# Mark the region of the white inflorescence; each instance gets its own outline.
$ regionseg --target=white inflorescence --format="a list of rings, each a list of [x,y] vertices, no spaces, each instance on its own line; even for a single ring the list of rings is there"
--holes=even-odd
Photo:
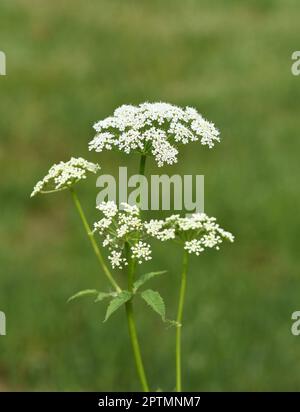
[[[108,117],[94,124],[94,128],[97,133],[93,140],[89,144],[89,150],[99,151],[117,149],[126,153],[136,152],[147,155],[153,155],[158,165],[172,164],[177,162],[178,149],[179,144],[185,144],[195,141],[200,141],[201,144],[212,148],[216,142],[220,142],[219,132],[214,125],[206,120],[193,108],[189,107],[181,108],[177,106],[166,103],[150,103],[146,102],[137,106],[129,105],[123,105],[115,110],[113,116]]]
[[[132,206],[126,203],[121,204],[122,209],[118,210],[117,205],[112,201],[100,203],[97,207],[103,214],[103,218],[94,224],[94,230],[104,237],[103,246],[108,248],[110,251],[109,259],[113,268],[122,268],[123,266],[128,264],[127,258],[125,255],[125,244],[128,243],[131,254],[131,258],[136,260],[140,264],[151,259],[151,252],[150,245],[141,240],[145,239],[146,235],[144,224],[140,217],[140,212],[137,206]]]
[[[178,215],[173,215],[163,220],[152,220],[145,224],[146,231],[149,235],[162,241],[170,239],[178,239],[184,243],[184,249],[188,251],[188,253],[198,255],[207,248],[213,248],[219,251],[219,245],[225,240],[232,242],[234,241],[234,237],[231,233],[224,230],[216,223],[216,218],[207,216],[205,213],[196,213],[189,217],[181,217]]]
[[[86,172],[96,173],[99,169],[100,171],[100,166],[96,164],[89,162],[82,158],[73,158],[66,162],[61,162],[52,166],[49,170],[46,176],[40,181],[36,184],[31,194],[31,198],[32,197],[39,193],[45,193],[53,191],[60,190],[71,187],[74,184],[83,179],[86,179]]]
[[[117,268],[122,269],[123,265],[127,265],[128,264],[125,258],[123,257],[122,256],[122,251],[112,250],[108,258],[109,258],[111,264],[113,268]]]
[[[151,250],[150,245],[144,242],[140,241],[134,245],[131,249],[133,257],[139,261],[137,262],[141,264],[144,261],[151,260]]]
[[[192,254],[193,253],[197,255],[197,256],[202,252],[204,251],[204,247],[202,245],[201,240],[195,239],[193,239],[193,240],[185,242],[184,249],[188,251],[188,253]]]
[[[145,223],[145,227],[146,231],[149,235],[158,239],[159,240],[163,241],[176,238],[175,237],[175,229],[170,227],[171,228],[165,228],[165,221],[163,220],[157,220],[153,219]]]

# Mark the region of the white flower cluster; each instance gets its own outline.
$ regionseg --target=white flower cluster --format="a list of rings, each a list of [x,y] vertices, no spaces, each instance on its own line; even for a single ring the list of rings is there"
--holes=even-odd
[[[168,240],[176,238],[175,237],[175,229],[171,227],[166,227],[165,220],[157,220],[153,219],[145,223],[145,227],[147,234],[158,239],[159,240],[164,241]]]
[[[133,257],[138,260],[139,265],[140,264],[144,261],[142,260],[148,261],[146,260],[151,260],[151,252],[150,245],[144,242],[140,241],[139,241],[131,248]]]
[[[32,197],[39,193],[46,193],[52,191],[61,190],[70,187],[74,184],[81,180],[86,178],[86,173],[89,172],[95,173],[100,170],[100,166],[96,164],[89,162],[82,158],[73,158],[66,162],[61,162],[52,166],[49,170],[46,176],[40,181],[36,184],[31,194],[31,198]]]
[[[114,250],[112,250],[109,256],[109,259],[111,264],[113,268],[117,267],[121,269],[123,266],[128,264],[126,258],[125,259],[122,255],[122,251]]]
[[[145,224],[146,233],[162,241],[173,239],[177,239],[184,242],[184,249],[191,253],[198,255],[206,249],[204,248],[214,248],[219,251],[219,245],[225,240],[232,242],[234,241],[234,237],[231,233],[224,230],[216,223],[216,218],[207,216],[205,213],[196,213],[189,217],[181,217],[178,215],[173,215],[163,220],[152,220]]]
[[[189,107],[181,108],[177,106],[162,102],[154,103],[145,102],[137,106],[129,105],[123,105],[115,110],[113,116],[108,117],[96,123],[94,127],[97,133],[93,140],[89,144],[89,150],[99,151],[117,149],[128,154],[133,151],[148,155],[153,155],[159,167],[165,164],[172,164],[177,162],[177,158],[178,152],[177,148],[179,144],[185,144],[195,141],[200,141],[201,144],[212,148],[216,142],[220,142],[219,132],[214,125],[206,120],[193,108]]]
[[[139,264],[151,259],[151,252],[150,245],[141,240],[145,238],[145,234],[144,224],[140,217],[140,212],[137,206],[132,206],[126,203],[121,203],[122,209],[118,210],[117,205],[112,201],[103,202],[96,207],[103,213],[104,217],[94,224],[94,230],[104,237],[103,244],[104,247],[108,247],[110,251],[109,259],[113,268],[117,267],[121,269],[123,266],[128,264],[127,258],[125,255],[125,247],[126,243],[129,245],[132,258],[137,260]]]

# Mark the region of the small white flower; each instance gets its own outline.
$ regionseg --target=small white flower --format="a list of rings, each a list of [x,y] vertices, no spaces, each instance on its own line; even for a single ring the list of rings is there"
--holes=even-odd
[[[219,251],[219,245],[225,240],[234,241],[234,237],[231,233],[224,230],[216,223],[216,218],[207,216],[205,213],[196,213],[189,217],[181,217],[178,215],[173,215],[168,217],[164,220],[152,220],[146,223],[145,224],[145,229],[150,236],[162,241],[172,239],[177,239],[184,243],[184,249],[191,253],[198,255],[206,249],[204,248],[213,248]]]
[[[112,219],[110,218],[105,217],[103,218],[97,222],[94,223],[94,232],[97,231],[101,234],[103,234],[106,229],[109,228],[112,223]]]
[[[233,234],[229,232],[224,230],[221,228],[217,229],[219,230],[220,235],[232,243],[232,241],[233,243],[235,238]]]
[[[129,205],[128,203],[122,202],[121,203],[121,209],[125,211],[123,212],[129,213],[127,214],[138,216],[140,212],[138,207],[135,205]]]
[[[103,213],[104,217],[94,224],[94,231],[97,231],[104,239],[101,244],[110,250],[109,260],[114,268],[120,268],[127,264],[127,256],[125,256],[125,245],[127,244],[131,245],[131,257],[135,259],[140,263],[151,259],[151,251],[150,246],[142,241],[147,237],[147,234],[144,223],[141,219],[139,208],[135,205],[132,206],[126,203],[121,203],[122,209],[118,210],[116,203],[109,201],[111,202],[102,202],[97,208]],[[167,232],[164,236],[171,236]]]
[[[90,143],[89,148],[91,150],[95,150],[96,152],[100,152],[104,150],[104,149],[108,150],[112,150],[113,146],[114,148],[115,142],[114,136],[112,133],[108,132],[103,132],[105,133],[101,133],[101,139],[99,138]],[[97,136],[100,137],[100,134]]]
[[[155,237],[160,240],[164,241],[175,238],[175,231],[173,228],[169,228],[163,229],[164,225],[164,220],[156,220],[152,219],[144,224],[146,231],[150,236]]]
[[[151,250],[150,245],[144,242],[140,241],[133,246],[131,248],[133,258],[137,259],[137,260],[140,265],[143,261],[147,261],[152,259],[151,254]]]
[[[64,189],[69,188],[75,184],[79,181],[86,178],[87,172],[96,173],[100,169],[99,165],[89,162],[82,158],[72,158],[66,162],[61,162],[52,166],[45,177],[35,185],[31,197],[35,196],[38,193],[45,193]]]
[[[118,222],[117,235],[118,237],[122,237],[129,233],[134,232],[139,232],[142,228],[143,230],[143,226],[142,222],[140,218],[134,215],[125,213],[119,213],[118,219],[117,222]]]
[[[125,258],[123,257],[122,256],[122,252],[120,251],[113,250],[109,256],[108,257],[110,261],[113,268],[117,268],[122,269],[123,265],[127,265],[128,264]]]
[[[201,242],[205,248],[212,248],[216,247],[217,251],[218,249],[218,244],[222,243],[222,239],[218,234],[218,232],[212,231],[202,236]]]
[[[145,227],[148,234],[154,237],[157,237],[161,230],[164,225],[164,220],[157,220],[153,219],[148,222],[145,223]]]
[[[117,149],[128,154],[132,152],[136,152],[154,157],[159,167],[168,164],[173,164],[177,162],[178,148],[179,144],[187,144],[191,142],[198,141],[202,144],[212,148],[216,142],[220,142],[219,132],[214,125],[203,118],[201,114],[194,109],[189,107],[181,108],[177,106],[162,102],[150,103],[146,102],[137,106],[129,105],[124,105],[116,109],[113,115],[96,123],[94,127],[97,133],[93,140],[89,144],[89,150],[99,151]]]
[[[108,233],[103,241],[103,247],[109,246],[108,247],[112,244],[110,243],[113,243],[113,239]]]
[[[97,204],[97,209],[98,209],[103,212],[104,216],[108,218],[110,218],[114,217],[117,213],[118,209],[114,201],[108,201],[106,202],[101,202],[98,206]]]
[[[122,238],[126,236],[126,234],[130,233],[130,231],[131,231],[129,226],[125,224],[123,224],[118,227],[117,227],[116,231],[117,233],[117,237],[121,239]]]
[[[158,239],[162,241],[170,240],[171,239],[175,239],[175,229],[173,228],[169,228],[161,231],[158,235]]]
[[[194,239],[190,241],[186,241],[184,244],[184,249],[188,251],[190,254],[194,253],[198,256],[204,249],[202,246],[201,241],[196,239]]]

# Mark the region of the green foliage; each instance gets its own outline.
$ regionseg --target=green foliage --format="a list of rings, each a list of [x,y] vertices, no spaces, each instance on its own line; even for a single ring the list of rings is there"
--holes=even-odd
[[[151,290],[152,289],[148,289],[142,292],[141,291],[141,296],[145,301],[154,311],[160,315],[163,321],[165,321],[165,311],[166,313],[164,301],[159,293],[159,292]]]
[[[134,282],[133,289],[134,293],[135,292],[146,282],[154,277],[158,276],[167,272],[166,270],[163,271],[151,272],[141,275],[138,280]]]
[[[122,290],[117,296],[111,300],[108,306],[105,317],[104,322],[106,322],[112,314],[130,299],[132,298],[132,293],[126,290]]]
[[[116,292],[108,292],[110,293],[104,292],[99,292],[94,302],[96,303],[101,301],[106,298],[113,296],[117,295],[116,294]]]
[[[70,297],[67,302],[69,302],[76,299],[87,296],[91,296],[98,295],[99,293],[97,290],[93,289],[87,289],[78,292]]]

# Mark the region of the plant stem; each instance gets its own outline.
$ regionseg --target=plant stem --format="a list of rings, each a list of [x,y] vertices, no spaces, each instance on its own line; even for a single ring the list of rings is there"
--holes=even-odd
[[[186,282],[188,266],[188,252],[184,250],[183,258],[182,269],[179,299],[177,317],[177,322],[178,324],[176,330],[176,391],[181,393],[182,389],[181,366],[181,337],[182,325],[183,311],[185,295],[186,287]]]
[[[134,316],[133,306],[132,299],[125,304],[128,327],[134,357],[137,371],[143,391],[145,392],[149,392],[149,388],[146,376],[144,367],[139,343],[137,333]],[[126,243],[125,246],[126,257],[128,262],[128,290],[132,292],[135,274],[135,268],[136,264],[135,260],[131,259],[130,252],[130,248],[128,243]],[[140,175],[144,175],[145,171],[146,155],[142,155],[140,160],[139,173]]]
[[[145,176],[145,172],[146,158],[147,158],[146,155],[141,155],[139,167],[139,175],[141,176]],[[138,201],[140,205],[140,214],[142,218],[143,210],[141,208],[141,207],[143,204],[140,194],[137,199],[137,203]],[[141,178],[140,180],[142,180]],[[140,183],[141,185],[141,182]]]
[[[139,169],[139,174],[141,175],[145,175],[145,169],[146,159],[146,155],[141,155]]]
[[[94,234],[91,229],[89,225],[82,207],[78,197],[74,189],[75,188],[70,188],[70,192],[71,192],[74,203],[77,209],[85,229],[89,238],[94,251],[97,258],[106,276],[111,284],[118,293],[121,292],[121,289],[117,283],[114,279],[111,273],[105,263],[102,255],[95,239]]]
[[[149,392],[149,388],[143,364],[140,347],[138,339],[134,317],[133,310],[132,299],[125,303],[126,308],[126,312],[128,324],[128,328],[131,342],[135,361],[137,371],[141,384],[142,388],[144,392]],[[135,271],[135,262],[130,256],[130,250],[127,242],[125,246],[126,250],[126,254],[128,262],[128,290],[132,292],[133,288],[134,277]]]

